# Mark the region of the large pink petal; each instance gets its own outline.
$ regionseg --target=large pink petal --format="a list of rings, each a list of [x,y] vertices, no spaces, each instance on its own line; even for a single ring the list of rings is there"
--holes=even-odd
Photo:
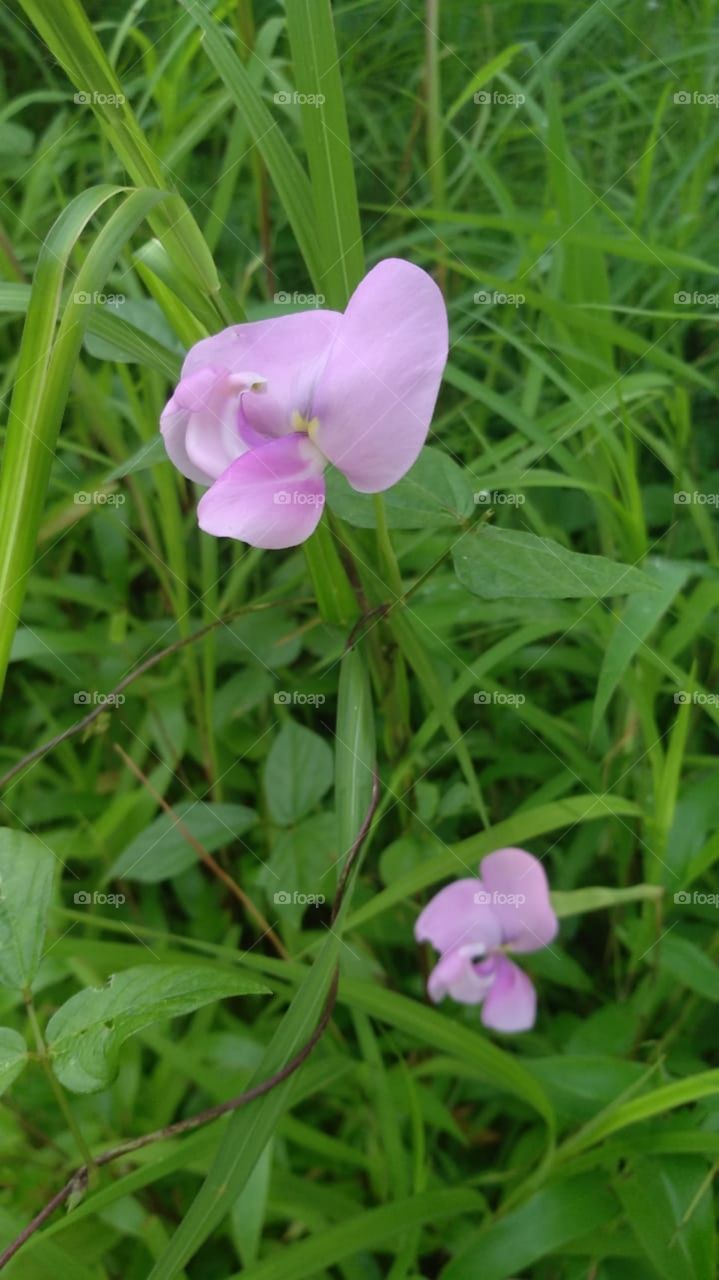
[[[262,548],[277,549],[298,545],[310,536],[320,519],[324,502],[323,459],[306,435],[295,433],[249,451],[232,463],[201,499],[198,508],[198,523],[204,531],[214,535],[234,538]]]
[[[437,893],[424,908],[415,924],[415,937],[418,942],[429,941],[440,953],[460,948],[469,950],[481,948],[487,953],[501,942],[501,927],[491,908],[482,901],[484,885],[480,879],[466,878],[451,883]]]
[[[548,882],[543,866],[537,858],[522,849],[510,847],[493,852],[482,860],[480,870],[484,886],[490,895],[492,909],[502,925],[502,942],[518,953],[535,951],[551,943],[558,931],[558,921],[551,904]]]
[[[441,292],[427,272],[404,260],[386,259],[369,272],[351,298],[314,395],[311,412],[320,420],[314,439],[327,458],[344,473],[351,484],[360,492],[376,492],[388,488],[403,476],[416,459],[427,436],[447,355],[448,341],[446,308]]]
[[[494,959],[495,979],[486,995],[481,1014],[481,1019],[484,1025],[498,1031],[511,1033],[529,1030],[534,1024],[536,1016],[536,991],[531,981],[523,971],[505,956],[499,956]]]
[[[256,370],[266,381],[266,392],[263,396],[244,395],[242,407],[249,426],[265,436],[280,436],[294,431],[292,416],[295,411],[304,417],[310,416],[311,402],[316,381],[324,366],[342,317],[341,313],[322,309],[314,309],[289,315],[233,326],[197,343],[188,353],[182,370],[183,378],[209,364],[222,367],[234,374],[246,369]]]

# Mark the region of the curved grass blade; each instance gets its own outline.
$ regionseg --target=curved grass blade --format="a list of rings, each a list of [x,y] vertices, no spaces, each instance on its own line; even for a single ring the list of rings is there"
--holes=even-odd
[[[321,289],[322,268],[314,225],[314,212],[312,194],[306,174],[260,95],[247,70],[235,53],[206,7],[199,1],[187,5],[188,13],[204,33],[203,48],[232,96],[267,167],[291,225],[309,273],[317,289]]]
[[[129,193],[95,240],[74,283],[55,336],[55,329],[70,253],[90,218],[122,188],[106,186],[83,192],[63,211],[43,244],[22,339],[17,373],[10,407],[0,491],[0,693],[3,686],[7,664],[31,566],[59,429],[77,358],[93,307],[89,300],[101,289],[123,246],[152,209],[167,197],[164,192],[144,189]]]
[[[63,0],[63,4],[47,4],[39,0],[22,0],[23,8],[54,56],[65,70],[78,91],[76,98],[91,106],[108,141],[137,186],[166,189],[168,185],[167,170],[163,168],[139,126],[118,79],[85,13],[79,0]],[[185,201],[177,194],[171,193],[164,206],[152,211],[149,220],[155,232],[161,239],[177,268],[192,280],[207,294],[218,295],[220,283],[211,253]]]
[[[287,25],[295,70],[296,86],[300,96],[302,121],[315,209],[315,224],[323,264],[322,286],[331,307],[343,308],[364,273],[361,229],[339,60],[329,0],[287,0]]]
[[[395,1246],[401,1229],[426,1226],[467,1213],[475,1214],[483,1208],[483,1196],[468,1188],[452,1188],[425,1192],[369,1210],[294,1245],[291,1250],[285,1250],[255,1266],[242,1271],[242,1280],[303,1280],[321,1275],[326,1268],[370,1250]],[[228,1280],[241,1280],[237,1273]]]

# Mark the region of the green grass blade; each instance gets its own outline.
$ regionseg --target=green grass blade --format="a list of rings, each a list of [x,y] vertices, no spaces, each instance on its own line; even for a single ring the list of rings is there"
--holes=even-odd
[[[232,48],[203,3],[188,4],[188,12],[204,34],[203,48],[234,99],[266,164],[293,230],[313,284],[320,291],[322,284],[322,269],[315,226],[312,194],[307,176],[271,113],[265,105],[247,70]]]
[[[329,306],[342,309],[364,273],[362,238],[339,58],[335,37],[330,0],[287,0],[287,23],[294,64],[296,89],[300,96],[302,121],[315,209],[315,220],[322,261],[322,288]]]
[[[123,88],[90,24],[79,0],[52,0],[49,4],[36,0],[22,0],[24,10],[37,29],[52,54],[64,68],[79,94],[86,96],[110,144],[136,185],[166,189],[167,175],[140,128],[123,92]],[[156,234],[161,237],[176,266],[208,294],[218,294],[220,283],[212,257],[193,216],[179,195],[168,199],[163,208],[154,210],[150,220]]]
[[[9,419],[0,491],[0,691],[3,685],[10,650],[27,584],[58,434],[74,368],[93,306],[88,300],[101,289],[121,249],[139,225],[166,195],[159,191],[136,191],[129,194],[98,236],[74,282],[55,338],[53,336],[70,254],[89,219],[120,189],[102,186],[83,193],[72,202],[56,222],[44,244],[25,325]]]

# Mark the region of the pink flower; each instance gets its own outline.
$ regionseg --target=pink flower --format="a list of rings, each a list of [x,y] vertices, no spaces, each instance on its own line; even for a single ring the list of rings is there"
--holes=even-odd
[[[488,1027],[508,1033],[531,1029],[536,1017],[536,993],[532,982],[504,952],[527,953],[548,946],[557,934],[558,922],[550,901],[548,882],[542,865],[533,855],[519,848],[504,848],[485,856],[480,867],[481,879],[464,878],[438,891],[421,913],[415,925],[415,939],[429,942],[442,954],[429,977],[428,992],[434,1003],[448,995],[464,1004],[482,1004],[481,1021]]]
[[[398,481],[416,460],[427,435],[447,355],[448,343],[446,310],[441,293],[429,275],[409,262],[392,258],[379,263],[355,290],[345,312],[314,310],[232,327],[197,343],[185,358],[180,382],[161,415],[161,429],[169,457],[185,477],[209,486],[198,506],[199,526],[206,532],[273,549],[298,545],[313,532],[322,514],[325,491],[323,472],[329,462],[340,470],[355,489],[368,493],[382,491]]]

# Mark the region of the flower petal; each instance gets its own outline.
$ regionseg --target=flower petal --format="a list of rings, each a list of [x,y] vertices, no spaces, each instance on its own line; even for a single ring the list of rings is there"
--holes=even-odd
[[[439,952],[445,952],[458,948],[483,948],[487,953],[501,942],[501,927],[491,908],[482,902],[483,885],[480,879],[466,878],[451,883],[437,893],[424,908],[415,924],[415,937],[418,942],[429,941]]]
[[[460,950],[454,950],[443,954],[429,975],[428,984],[428,994],[434,1003],[440,1002],[447,994],[458,1003],[471,1004],[478,1004],[484,999],[493,979],[481,975],[469,956],[463,955]]]
[[[448,341],[446,308],[441,292],[428,273],[406,261],[387,258],[370,271],[351,297],[325,368],[318,381],[311,412],[320,420],[314,439],[327,458],[344,473],[351,484],[360,492],[376,492],[388,488],[403,476],[416,459],[427,436],[447,355]]]
[[[248,444],[242,440],[239,429],[240,405],[243,395],[262,390],[263,380],[254,372],[241,372],[230,375],[225,369],[207,364],[182,377],[161,416],[160,425],[168,455],[180,472],[192,480],[207,485],[219,477],[229,464],[246,450]]]
[[[492,909],[501,923],[503,942],[517,953],[535,951],[551,943],[558,930],[558,921],[551,904],[548,882],[543,866],[537,858],[522,849],[510,847],[493,852],[481,860],[480,871],[485,890],[491,895]]]
[[[190,376],[181,380],[163,411],[160,420],[160,428],[168,456],[178,470],[189,479],[204,484],[211,484],[213,476],[192,461],[187,453],[186,442],[187,430],[193,415],[201,411],[208,401],[212,401],[217,383],[222,374],[208,366],[197,370]],[[238,436],[238,454],[244,448]]]
[[[324,502],[323,459],[305,434],[295,433],[249,451],[232,463],[201,499],[198,508],[198,524],[206,533],[238,539],[257,547],[276,549],[298,545],[312,534],[321,516]]]
[[[325,362],[342,318],[341,313],[323,309],[313,309],[271,319],[232,326],[195,344],[188,353],[182,370],[183,378],[208,364],[222,367],[232,374],[247,369],[257,370],[266,381],[266,393],[261,396],[244,396],[242,407],[249,426],[264,436],[275,437],[293,432],[292,415],[295,410],[304,417],[309,417],[314,386]]]
[[[529,977],[517,966],[505,956],[495,957],[495,977],[484,1001],[481,1018],[484,1025],[495,1030],[509,1033],[529,1030],[534,1024],[536,1016],[536,991]]]

